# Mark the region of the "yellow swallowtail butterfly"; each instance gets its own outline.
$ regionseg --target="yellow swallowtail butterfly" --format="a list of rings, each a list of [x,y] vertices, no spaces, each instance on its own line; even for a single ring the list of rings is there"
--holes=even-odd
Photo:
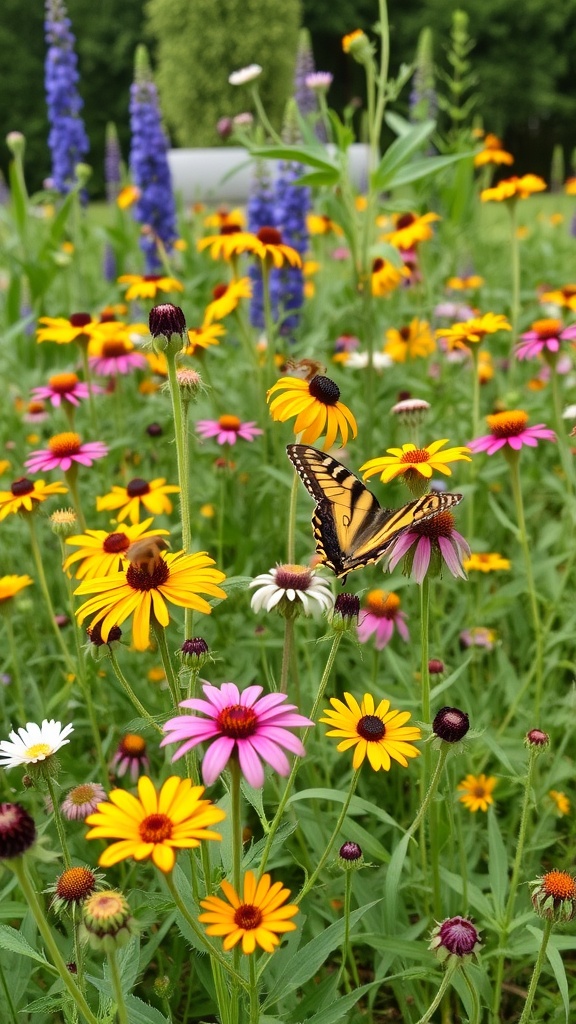
[[[407,531],[414,524],[430,518],[460,502],[463,495],[450,493],[428,493],[395,510],[383,509],[376,498],[360,479],[332,457],[310,446],[299,444],[287,445],[287,454],[316,503],[312,522],[317,551],[327,566],[344,582],[349,572],[376,562],[383,556],[398,536]]]

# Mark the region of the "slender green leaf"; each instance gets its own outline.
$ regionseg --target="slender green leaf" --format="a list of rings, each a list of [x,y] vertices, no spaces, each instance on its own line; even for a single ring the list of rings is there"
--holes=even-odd
[[[325,148],[319,145],[318,147],[295,146],[273,147],[253,147],[250,151],[252,156],[270,159],[285,160],[290,160],[298,162],[327,171],[337,170],[337,167],[327,154]]]
[[[392,856],[386,873],[385,894],[386,899],[385,906],[385,911],[387,926],[389,930],[394,931],[394,923],[397,918],[397,905],[400,888],[400,880],[410,840],[414,838],[409,833],[405,833],[400,840]]]
[[[337,183],[340,177],[340,172],[336,169],[331,170],[318,170],[309,172],[296,179],[295,184],[302,185],[307,185],[312,187],[331,186]]]
[[[41,997],[30,1003],[22,1009],[22,1012],[30,1014],[41,1013],[56,1015],[62,1009],[62,995],[58,996],[49,995]]]
[[[390,182],[398,171],[405,165],[410,158],[429,138],[435,127],[435,122],[430,120],[411,128],[408,133],[402,135],[393,142],[384,154],[378,166],[372,176],[372,184],[375,189],[387,189]]]
[[[508,858],[506,848],[503,841],[495,811],[491,808],[488,813],[488,832],[489,850],[488,865],[492,894],[496,913],[500,914],[503,910],[508,886]]]
[[[169,1024],[168,1019],[156,1008],[144,1002],[133,995],[128,995],[125,1000],[130,1024]]]
[[[37,952],[19,932],[8,926],[4,925],[0,925],[0,947],[30,958],[35,960],[52,971],[53,967],[41,953]]]
[[[473,153],[466,153],[454,154],[446,156],[430,157],[413,162],[402,168],[386,183],[386,189],[391,190],[428,177],[463,159],[472,159]]]
[[[551,966],[559,989],[563,1004],[565,1013],[565,1023],[569,1024],[570,1012],[570,999],[567,979],[563,961],[557,948],[553,942],[549,942],[546,949],[546,956]],[[542,938],[542,932],[536,927],[529,925],[528,930],[535,936],[540,947]]]

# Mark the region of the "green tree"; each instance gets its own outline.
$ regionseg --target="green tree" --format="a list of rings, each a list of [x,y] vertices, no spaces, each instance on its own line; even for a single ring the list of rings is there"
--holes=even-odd
[[[286,101],[291,94],[301,12],[301,0],[220,0],[216,6],[213,0],[148,0],[146,8],[150,30],[156,43],[156,63],[155,76],[166,121],[178,144],[186,146],[216,145],[219,141],[215,126],[220,117],[233,115],[250,107],[249,92],[243,87],[234,87],[228,84],[229,72],[253,63],[259,63],[264,69],[258,84],[265,107],[273,123],[280,126]]]

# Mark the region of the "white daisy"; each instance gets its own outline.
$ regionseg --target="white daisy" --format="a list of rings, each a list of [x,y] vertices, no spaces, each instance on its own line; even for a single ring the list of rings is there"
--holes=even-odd
[[[300,602],[306,615],[311,615],[316,610],[314,602],[325,612],[333,608],[334,600],[328,581],[318,576],[313,569],[302,565],[286,564],[277,566],[269,571],[254,578],[250,584],[251,588],[258,587],[251,600],[252,611],[257,612],[263,609],[268,612],[277,607],[280,612],[291,614],[297,613],[297,603]],[[280,604],[284,600],[284,610]]]
[[[256,79],[261,74],[263,69],[260,65],[254,63],[248,66],[233,72],[229,76],[228,80],[231,85],[240,85],[248,83]]]
[[[69,724],[63,728],[59,721],[44,719],[41,725],[29,722],[26,726],[10,733],[9,741],[0,742],[0,766],[7,768],[27,765],[43,761],[70,741],[66,738],[73,730],[73,725]]]
[[[349,353],[344,365],[347,369],[363,369],[367,367],[369,363],[369,353],[362,351],[354,351]],[[376,370],[380,370],[389,368],[393,365],[393,361],[391,357],[385,353],[381,352],[374,352],[372,355],[372,364]]]

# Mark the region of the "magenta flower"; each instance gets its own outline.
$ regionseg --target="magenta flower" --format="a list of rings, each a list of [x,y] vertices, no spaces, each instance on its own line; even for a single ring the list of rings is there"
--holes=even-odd
[[[454,577],[467,578],[462,563],[463,559],[471,557],[469,545],[459,532],[454,529],[454,518],[451,512],[444,511],[423,522],[417,524],[397,539],[389,550],[387,566],[391,573],[402,557],[407,555],[404,572],[421,584],[430,569],[432,575],[438,575],[444,562]]]
[[[358,626],[358,637],[361,643],[365,643],[371,636],[375,634],[375,648],[380,651],[389,643],[396,628],[404,641],[409,641],[409,632],[405,621],[407,616],[400,609],[400,599],[397,594],[378,589],[368,591],[365,601],[367,605],[360,614]]]
[[[290,732],[290,728],[312,726],[313,721],[295,712],[295,705],[285,704],[286,694],[272,693],[260,698],[263,688],[257,685],[249,686],[242,693],[234,683],[225,683],[219,688],[208,683],[202,687],[207,700],[193,698],[180,703],[180,707],[188,707],[209,717],[180,715],[166,722],[163,728],[169,735],[161,741],[160,746],[176,742],[184,742],[171,760],[176,761],[201,742],[213,740],[202,761],[202,776],[206,786],[215,782],[233,754],[238,757],[240,768],[249,784],[254,788],[263,787],[265,778],[262,761],[267,762],[279,775],[288,776],[291,766],[281,747],[298,756],[304,756],[305,750],[300,740]]]
[[[81,381],[74,372],[58,374],[50,377],[47,386],[36,387],[32,391],[33,398],[40,400],[49,400],[54,407],[59,407],[64,400],[75,406],[79,405],[80,401],[89,397],[90,393],[102,393],[103,389],[96,385],[91,386]]]
[[[61,809],[65,817],[69,820],[84,820],[90,814],[96,811],[98,803],[102,802],[106,800],[106,792],[103,786],[99,783],[84,783],[73,788],[68,794],[62,803]]]
[[[104,457],[108,454],[108,448],[101,442],[82,443],[79,434],[72,432],[65,432],[52,436],[48,442],[48,449],[33,451],[24,464],[26,468],[30,473],[43,472],[58,468],[66,473],[75,462],[85,466],[91,466],[94,461]]]
[[[139,734],[127,733],[122,736],[115,753],[110,763],[110,767],[119,778],[129,772],[133,783],[137,780],[140,772],[149,770],[149,760],[147,754],[146,742]]]
[[[528,422],[528,415],[522,410],[511,410],[490,415],[485,418],[492,432],[470,442],[469,447],[472,452],[486,451],[487,455],[493,455],[507,444],[515,451],[520,451],[523,445],[536,447],[539,439],[554,441],[556,437],[555,433],[543,424],[538,424],[532,427],[527,426]]]
[[[576,341],[576,324],[563,328],[561,320],[550,318],[536,320],[532,325],[531,330],[522,334],[521,341],[517,346],[515,352],[516,356],[519,360],[536,358],[542,353],[555,355],[559,350],[561,341]]]
[[[258,428],[253,421],[242,423],[239,418],[233,415],[223,415],[217,420],[202,420],[197,422],[196,429],[199,435],[205,439],[216,438],[218,444],[236,444],[237,437],[250,442],[263,433],[262,429]]]

